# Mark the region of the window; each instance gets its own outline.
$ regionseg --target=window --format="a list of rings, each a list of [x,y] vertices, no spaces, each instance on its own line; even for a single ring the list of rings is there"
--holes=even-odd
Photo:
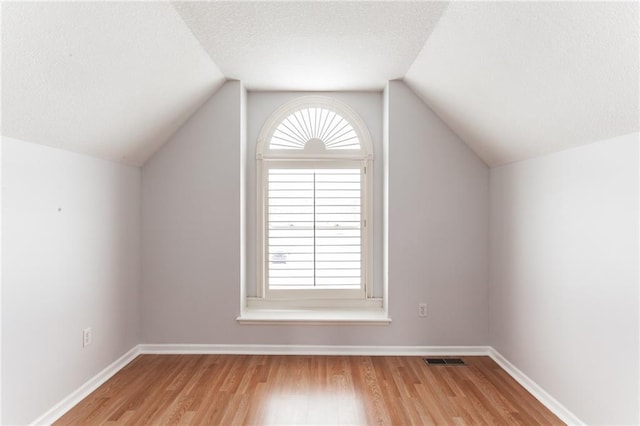
[[[362,236],[361,169],[345,165],[344,168],[267,168],[266,235],[267,268],[266,280],[269,290],[316,289],[357,290],[353,293],[356,298],[363,288]]]
[[[372,180],[370,170],[373,154],[368,130],[359,117],[346,105],[334,99],[320,96],[309,96],[287,103],[273,114],[263,128],[257,144],[258,212],[258,298],[264,301],[274,301],[294,307],[298,301],[305,306],[349,306],[349,300],[356,304],[371,298],[371,259],[372,253],[371,192]]]

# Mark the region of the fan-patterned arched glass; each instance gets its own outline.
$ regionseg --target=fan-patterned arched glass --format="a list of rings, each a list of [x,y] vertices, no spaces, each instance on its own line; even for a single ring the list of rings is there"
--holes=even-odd
[[[312,107],[299,110],[285,118],[278,126],[272,135],[269,146],[269,150],[303,150],[308,141],[318,140],[323,142],[326,149],[331,150],[337,149],[344,150],[360,150],[361,146],[359,138],[352,125],[340,115],[333,111],[319,107]]]

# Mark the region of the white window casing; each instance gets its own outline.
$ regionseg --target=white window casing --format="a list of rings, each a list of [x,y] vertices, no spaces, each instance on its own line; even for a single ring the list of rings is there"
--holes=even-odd
[[[373,279],[372,266],[373,249],[372,196],[373,176],[372,169],[373,153],[371,137],[367,128],[358,115],[347,105],[333,98],[322,96],[306,96],[286,103],[273,113],[262,128],[256,145],[257,209],[257,297],[247,303],[248,307],[283,309],[337,309],[347,313],[352,309],[381,308],[382,301],[372,298]]]

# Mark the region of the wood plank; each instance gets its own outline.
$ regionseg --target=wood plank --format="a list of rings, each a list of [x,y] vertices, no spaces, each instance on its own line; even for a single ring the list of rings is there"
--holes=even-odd
[[[466,364],[458,366],[447,365],[427,366],[420,357],[324,356],[174,355],[141,355],[57,421],[55,425],[120,424],[260,425],[305,424],[429,425],[436,424],[466,425],[479,424],[540,424],[559,425],[563,423],[488,357],[462,357]]]

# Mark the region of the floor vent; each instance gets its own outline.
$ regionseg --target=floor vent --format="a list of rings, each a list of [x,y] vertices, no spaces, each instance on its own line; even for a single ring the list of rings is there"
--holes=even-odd
[[[425,363],[428,365],[465,365],[464,361],[460,358],[424,358]]]

